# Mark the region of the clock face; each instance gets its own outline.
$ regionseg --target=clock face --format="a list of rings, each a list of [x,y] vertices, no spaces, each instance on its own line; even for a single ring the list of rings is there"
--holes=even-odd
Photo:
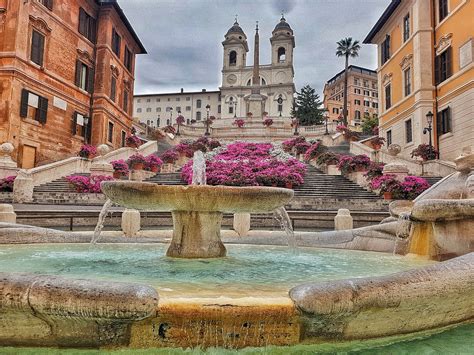
[[[227,83],[231,84],[235,84],[237,81],[237,76],[233,74],[231,74],[227,76]]]

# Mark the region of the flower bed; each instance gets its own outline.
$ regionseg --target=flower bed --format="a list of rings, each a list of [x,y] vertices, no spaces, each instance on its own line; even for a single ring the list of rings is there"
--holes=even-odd
[[[81,158],[88,159],[93,157],[97,154],[97,150],[96,147],[88,144],[83,144],[85,145],[82,145],[78,154]]]
[[[221,148],[217,151],[206,154],[206,165],[207,184],[212,185],[243,186],[274,186],[291,187],[301,185],[304,181],[304,176],[306,169],[305,165],[287,154],[275,148],[269,143],[251,143],[237,142]],[[192,182],[192,161],[190,161],[182,168],[182,179],[189,184]]]
[[[9,176],[2,179],[0,179],[0,192],[12,192],[13,190],[14,181],[16,178],[16,176]]]
[[[102,181],[109,181],[114,179],[110,176],[105,176],[99,175],[89,176],[73,175],[66,177],[67,181],[71,184],[78,193],[102,193],[100,185]]]
[[[394,199],[408,200],[412,200],[414,199],[431,186],[424,178],[413,176],[406,176],[402,182],[398,181],[394,175],[388,174],[382,176],[376,177],[371,181],[369,185],[372,190],[380,190],[380,194],[390,193]]]
[[[371,163],[370,158],[365,155],[358,155],[354,156],[344,156],[340,157],[339,162],[337,166],[340,171],[344,174],[348,174],[350,173],[364,171],[368,169]]]

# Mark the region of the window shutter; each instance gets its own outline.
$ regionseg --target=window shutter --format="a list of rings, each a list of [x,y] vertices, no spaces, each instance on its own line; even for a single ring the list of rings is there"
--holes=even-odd
[[[29,91],[25,89],[22,89],[21,95],[20,112],[20,117],[25,118],[27,117],[28,113],[28,103]]]
[[[79,20],[79,27],[78,29],[81,34],[86,35],[86,23],[87,17],[85,11],[81,8],[80,7]]]
[[[45,0],[44,3],[44,4],[48,9],[52,11],[53,7],[53,0]]]
[[[80,87],[81,76],[82,62],[78,60],[76,60],[76,64],[75,79],[75,85],[79,87]]]
[[[112,75],[111,82],[111,86],[110,99],[115,102],[116,98],[116,78],[113,76]]]
[[[37,63],[41,66],[43,66],[44,48],[45,37],[43,35],[39,35],[38,51],[39,49],[38,58],[39,62]]]
[[[34,31],[32,32],[31,49],[31,56],[30,58],[34,63],[39,64],[39,36],[38,32]]]
[[[437,85],[440,83],[440,79],[441,73],[440,75],[441,65],[441,61],[440,56],[436,56],[435,59],[435,85]]]
[[[40,96],[39,99],[39,103],[37,113],[37,118],[36,118],[40,123],[45,124],[47,120],[48,101],[49,100],[45,98]]]
[[[71,131],[72,135],[76,135],[77,131],[77,112],[74,112],[73,116],[72,117]]]
[[[84,137],[86,142],[91,142],[92,132],[92,117],[88,117],[88,122],[86,126],[84,126],[88,128],[87,129],[85,133],[85,137]]]
[[[444,131],[449,132],[451,132],[451,107],[448,107],[446,110],[446,121],[445,126],[446,130]]]
[[[452,73],[452,47],[448,47],[446,51],[446,64],[447,78],[451,77]]]
[[[89,68],[88,71],[88,76],[87,91],[92,94],[94,90],[94,70],[93,68]]]
[[[89,20],[89,29],[90,33],[89,36],[89,40],[94,43],[96,42],[96,19],[92,17],[90,17]]]

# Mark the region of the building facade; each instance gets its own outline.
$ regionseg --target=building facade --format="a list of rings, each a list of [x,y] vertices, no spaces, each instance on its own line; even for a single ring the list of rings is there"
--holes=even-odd
[[[431,134],[434,147],[439,151],[439,159],[451,161],[459,155],[464,147],[474,147],[474,16],[474,2],[467,0],[393,0],[363,42],[378,45],[378,68],[379,90],[381,97],[380,122],[380,134],[386,138],[389,144],[399,144],[402,148],[402,155],[408,158],[412,150],[420,144],[429,142],[429,124],[427,118],[429,112],[434,114]]]
[[[187,121],[197,121],[204,120],[206,113],[205,107],[209,102],[211,115],[217,118],[241,118],[246,117],[249,111],[248,104],[248,98],[252,92],[254,66],[246,63],[248,50],[247,36],[236,20],[234,25],[228,30],[222,43],[223,53],[222,84],[218,91],[169,93],[149,95],[138,95],[134,97],[135,109],[134,114],[140,121],[162,127],[169,123],[172,116],[171,123],[175,123],[176,114],[179,108]],[[264,100],[264,110],[271,117],[290,118],[293,105],[293,99],[295,92],[293,58],[293,51],[295,47],[295,42],[293,31],[283,16],[272,32],[270,40],[273,61],[269,64],[259,65],[259,90]],[[255,50],[258,54],[258,45]]]
[[[350,65],[348,68],[348,120],[349,124],[356,126],[361,124],[365,118],[372,118],[378,116],[378,91],[377,72],[366,68]],[[333,121],[341,120],[343,116],[344,86],[344,69],[328,81],[327,81],[324,87],[324,96],[323,105],[328,111],[330,120]]]
[[[207,114],[206,106],[210,106],[209,111],[209,115],[217,118],[221,117],[220,91],[207,91],[206,89],[196,92],[186,92],[182,89],[177,93],[167,93],[161,94],[139,95],[134,95],[134,105],[135,115],[141,122],[153,127],[163,127],[167,125],[176,123],[176,117],[181,114],[185,119],[187,124],[196,121],[196,122],[205,121]]]
[[[124,145],[125,135],[130,132],[132,120],[135,54],[147,53],[116,0],[42,0],[14,1],[0,0],[0,142],[13,142],[18,167],[30,168],[75,155],[83,143],[87,142],[94,145],[107,144],[114,149]]]

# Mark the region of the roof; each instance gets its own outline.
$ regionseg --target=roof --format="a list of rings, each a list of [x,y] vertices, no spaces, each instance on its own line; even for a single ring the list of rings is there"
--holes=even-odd
[[[146,97],[159,96],[178,95],[182,95],[199,94],[220,93],[220,91],[219,90],[211,91],[206,91],[183,92],[160,93],[150,94],[140,94],[134,95],[134,99],[136,97]]]
[[[353,65],[351,65],[348,67],[348,71],[351,72],[358,72],[362,74],[363,74],[362,71],[366,71],[370,73],[367,74],[376,74],[378,73],[374,70],[362,67]],[[331,79],[328,80],[326,84],[328,84],[335,80],[344,73],[345,70],[342,70],[331,78]]]
[[[244,31],[242,29],[236,20],[233,25],[227,32],[226,36],[230,34],[231,33],[237,33],[245,35]]]
[[[116,0],[96,0],[97,4],[100,6],[113,6],[119,15],[120,18],[141,50],[140,54],[147,54],[147,52],[145,48],[125,15],[123,11]]]
[[[279,30],[292,30],[290,26],[286,21],[286,19],[282,16],[279,23],[276,25],[273,31],[273,32]]]
[[[363,42],[364,44],[368,44],[372,43],[372,40],[385,24],[397,8],[401,3],[401,0],[392,0],[382,15],[379,19],[366,37]]]

